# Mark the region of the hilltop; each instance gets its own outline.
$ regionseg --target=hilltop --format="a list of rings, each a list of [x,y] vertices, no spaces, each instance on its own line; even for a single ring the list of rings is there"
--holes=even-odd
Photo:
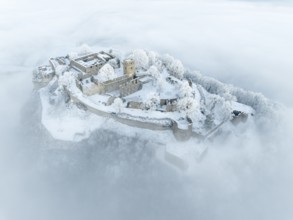
[[[43,108],[42,121],[44,125],[56,139],[60,139],[77,141],[88,137],[92,130],[109,126],[113,129],[122,128],[126,134],[131,135],[139,133],[146,136],[152,134],[166,135],[169,139],[174,138],[179,141],[186,141],[193,139],[201,140],[215,135],[219,129],[227,124],[236,124],[240,122],[244,122],[255,113],[254,107],[238,102],[236,97],[228,93],[220,94],[212,93],[212,89],[195,82],[184,67],[181,61],[167,54],[162,56],[153,51],[135,50],[125,55],[113,50],[96,52],[87,48],[75,53],[49,59],[49,64],[38,67],[34,72],[33,79],[36,88],[40,93]],[[149,130],[146,135],[145,130]],[[174,134],[169,135],[170,131]]]

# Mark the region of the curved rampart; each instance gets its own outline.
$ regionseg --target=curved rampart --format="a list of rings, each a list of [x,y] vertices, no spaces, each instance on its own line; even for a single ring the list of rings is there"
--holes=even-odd
[[[181,141],[185,141],[189,140],[192,136],[193,135],[192,126],[192,121],[189,121],[189,124],[188,124],[186,129],[184,129],[180,128],[177,122],[175,120],[172,127],[173,133],[176,139]]]
[[[67,91],[71,99],[76,103],[78,103],[85,107],[85,109],[99,116],[105,117],[109,117],[123,124],[125,124],[129,126],[134,127],[151,130],[161,130],[159,131],[167,130],[171,130],[173,133],[175,138],[180,141],[185,141],[189,140],[193,135],[194,137],[194,133],[192,130],[192,122],[189,118],[188,120],[189,124],[188,124],[186,129],[181,128],[179,127],[177,122],[172,119],[168,118],[157,119],[155,118],[147,118],[134,116],[124,113],[116,113],[112,112],[112,113],[102,111],[97,109],[82,101],[81,99],[74,95],[68,90]]]
[[[170,128],[172,128],[174,121],[168,118],[159,119],[151,118],[149,118],[135,117],[128,114],[123,113],[121,114],[112,113],[112,116],[115,120],[127,125],[140,128],[152,130],[170,130]]]

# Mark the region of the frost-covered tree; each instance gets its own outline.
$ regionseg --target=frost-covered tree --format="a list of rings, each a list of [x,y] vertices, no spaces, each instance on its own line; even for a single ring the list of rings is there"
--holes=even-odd
[[[210,77],[203,76],[200,72],[191,72],[193,73],[188,73],[188,77],[201,86],[210,93],[219,95],[228,101],[236,101],[250,106],[256,110],[256,115],[263,116],[267,115],[274,116],[274,104],[261,94],[244,90],[231,85],[224,84],[217,80]]]
[[[97,77],[96,75],[96,79],[100,82],[104,82],[110,80],[111,80],[117,77],[116,73],[115,72],[113,67],[109,64],[105,64],[99,71]]]
[[[157,61],[158,61],[159,57],[158,53],[157,53],[153,51],[146,51],[147,54],[149,59],[149,65],[156,65]]]
[[[189,84],[190,83],[186,80],[182,81],[182,82],[179,88],[179,97],[181,98],[188,97],[192,97],[193,93],[192,95],[193,90]]]
[[[153,79],[153,85],[157,86],[157,88],[159,92],[163,89],[164,83],[164,81],[161,73],[156,66],[153,65],[148,69],[147,74],[151,75]]]
[[[78,48],[77,52],[79,56],[86,55],[92,53],[93,53],[92,47],[91,49],[87,44],[83,44]]]
[[[195,111],[199,104],[198,104],[194,98],[190,97],[185,97],[183,98],[178,100],[177,105],[177,109],[182,112],[186,112],[187,114],[188,115]]]
[[[177,108],[180,112],[184,113],[195,122],[201,123],[205,120],[205,116],[202,114],[200,109],[201,107],[201,99],[199,91],[192,88],[187,80],[185,80],[181,82],[179,89],[179,98],[177,102]]]
[[[79,57],[77,56],[79,56],[77,52],[70,52],[68,55],[68,57],[71,59],[75,59]]]
[[[113,103],[112,105],[116,111],[121,112],[121,110],[123,107],[123,102],[121,98],[116,98]]]
[[[166,67],[170,73],[172,75],[179,79],[182,79],[185,71],[184,67],[181,61],[173,58],[173,57],[167,54],[162,57],[162,59],[163,63]]]
[[[155,80],[159,79],[161,76],[161,74],[156,66],[153,65],[148,69],[147,74],[151,75]]]
[[[205,95],[206,104],[205,106],[206,114],[210,115],[213,119],[219,122],[221,122],[228,119],[231,115],[232,110],[232,106],[230,101],[227,101],[222,97],[218,95],[209,93]]]
[[[182,79],[185,71],[184,67],[181,61],[179,60],[175,60],[171,65],[169,68],[169,70],[172,72],[170,73],[176,77],[176,78],[181,79]]]
[[[94,52],[93,51],[87,44],[83,44],[77,48],[77,51],[72,52],[71,51],[68,55],[70,59],[74,59],[80,56],[86,55]]]
[[[163,63],[161,59],[157,59],[154,65],[157,67],[160,72],[163,72],[164,68],[164,67]]]
[[[132,57],[134,60],[137,68],[148,69],[149,63],[149,58],[147,54],[144,50],[140,49],[136,50],[134,50],[132,56]]]
[[[195,99],[191,97],[185,97],[183,98],[178,100],[177,105],[177,110],[182,113],[183,113],[192,120],[194,124],[199,126],[204,123],[205,119],[206,119],[205,115],[203,115],[200,109],[200,102],[199,102]]]
[[[170,65],[171,67],[171,65],[174,61],[175,60],[173,56],[172,58],[172,56],[168,54],[164,54],[162,57],[162,61],[164,65],[165,65],[168,69]]]
[[[226,101],[222,98],[220,98],[216,100],[215,106],[213,110],[213,113],[216,120],[220,121],[224,121],[230,119],[232,110],[232,106],[230,101]]]
[[[158,94],[154,92],[151,92],[147,97],[146,101],[145,102],[145,108],[148,109],[154,110],[160,102],[160,98]]]

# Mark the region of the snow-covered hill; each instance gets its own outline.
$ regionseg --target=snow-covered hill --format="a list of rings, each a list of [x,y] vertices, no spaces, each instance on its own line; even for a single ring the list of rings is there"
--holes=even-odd
[[[52,0],[10,0],[0,2],[0,208],[0,220],[83,220],[166,219],[170,220],[193,219],[208,220],[212,219],[227,220],[244,219],[291,220],[293,215],[293,152],[292,145],[293,105],[292,68],[293,9],[291,0],[139,0],[66,0],[62,1]],[[182,61],[186,70],[186,76],[209,93],[228,98],[235,95],[237,102],[253,107],[255,114],[248,120],[235,126],[227,123],[211,138],[199,143],[194,138],[184,142],[176,141],[166,144],[153,142],[160,137],[173,137],[172,131],[151,131],[133,128],[133,137],[128,133],[130,127],[110,119],[103,121],[102,128],[96,129],[100,123],[89,125],[80,120],[75,127],[75,119],[84,117],[94,121],[99,117],[73,105],[65,104],[47,109],[52,122],[56,136],[77,127],[81,128],[75,141],[56,140],[42,123],[42,107],[38,93],[32,93],[31,70],[39,65],[46,64],[49,58],[63,55],[86,43],[95,51],[112,49],[122,51],[121,56],[129,56],[123,53],[131,48],[141,48],[158,51],[161,55],[168,53]],[[175,154],[190,162],[188,170],[182,161],[174,159]],[[171,155],[167,154],[167,163],[163,159],[165,146]],[[282,108],[276,106],[271,100],[285,104]],[[68,117],[67,124],[57,119]],[[72,140],[71,134],[67,133],[67,140]],[[117,110],[122,102],[116,101]],[[150,138],[149,133],[156,134]]]
[[[138,133],[146,137],[154,130],[162,131],[171,130],[177,140],[188,140],[193,137],[204,139],[210,137],[227,123],[235,124],[239,121],[244,121],[256,114],[254,108],[260,113],[260,101],[267,102],[265,98],[257,94],[238,95],[241,89],[233,88],[212,79],[199,79],[199,74],[193,74],[188,72],[180,61],[169,55],[160,55],[154,51],[135,50],[124,57],[115,55],[120,53],[111,51],[107,52],[93,53],[88,46],[84,46],[72,55],[50,59],[50,64],[38,68],[34,73],[33,78],[36,88],[39,89],[43,108],[42,121],[44,125],[56,139],[78,141],[88,137],[93,130],[107,126],[116,128],[124,124],[128,125],[126,129],[119,129],[130,135]],[[158,142],[172,140],[171,134]],[[97,63],[102,66],[96,67]],[[133,63],[124,63],[129,61]]]

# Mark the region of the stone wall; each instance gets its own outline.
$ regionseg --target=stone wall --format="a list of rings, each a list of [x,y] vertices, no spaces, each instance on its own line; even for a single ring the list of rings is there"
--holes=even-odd
[[[94,74],[97,74],[99,70],[103,67],[104,64],[101,64],[101,63],[87,67],[85,67],[77,62],[73,60],[71,60],[70,65],[75,68],[83,72],[82,77],[81,75],[81,79],[84,79],[90,77]]]
[[[89,87],[84,87],[82,88],[82,92],[87,95],[102,94],[109,92],[116,91],[114,90],[119,90],[121,85],[125,84],[133,79],[134,78],[126,76],[123,76],[116,78],[113,80],[106,81],[102,83],[100,83],[96,80],[92,80],[95,82]]]
[[[71,60],[70,62],[70,66],[74,67],[84,72],[86,72],[86,68],[85,67],[74,60]]]
[[[131,94],[136,92],[142,89],[142,83],[136,79],[134,79],[124,84],[119,87],[120,93],[120,97],[124,97]]]
[[[70,62],[70,66],[74,67],[81,71],[85,73],[84,75],[83,73],[82,79],[84,79],[94,74],[98,73],[99,70],[103,67],[106,62],[107,61],[101,61],[102,60],[98,58],[98,54],[97,53],[93,53],[95,54],[92,54],[80,57],[76,59],[72,59]],[[83,65],[79,63],[79,61],[84,60],[90,61],[95,59],[99,60],[100,62],[97,63],[92,65],[86,66]],[[113,56],[108,55],[111,57]]]
[[[130,77],[125,75],[123,76],[116,78],[113,80],[106,81],[102,83],[100,83],[103,88],[103,93],[110,92],[117,90],[119,90],[121,85],[125,84],[125,83],[130,81],[134,78],[131,76]]]
[[[177,102],[177,98],[172,98],[174,99],[160,99],[160,105],[166,105],[170,103],[172,103],[172,104]]]
[[[166,112],[172,112],[177,111],[177,98],[172,98],[174,99],[160,99],[160,105],[162,106],[166,105]]]
[[[130,115],[126,114],[122,114],[110,113],[99,110],[92,107],[82,102],[79,98],[74,96],[67,90],[68,93],[72,101],[82,104],[85,108],[87,110],[91,112],[100,116],[113,118],[115,120],[126,125],[139,128],[153,130],[170,130],[174,133],[173,134],[178,141],[186,141],[190,139],[191,137],[195,137],[202,138],[201,136],[197,134],[192,131],[192,122],[188,117],[187,119],[189,123],[186,129],[179,128],[178,123],[175,121],[169,118],[157,119],[138,117],[134,117]]]
[[[143,128],[141,129],[158,130],[170,130],[173,124],[173,122],[172,120],[167,118],[163,119],[155,119],[158,121],[164,121],[168,122],[168,126],[163,123],[158,123],[152,122],[152,120],[151,119],[144,121],[140,119],[142,118],[137,117],[133,117],[130,115],[128,115],[130,118],[125,117],[123,116],[128,116],[126,115],[128,114],[117,114],[113,113],[112,116],[115,120],[121,123],[134,127]]]
[[[192,123],[191,119],[187,119],[189,123],[187,129],[183,129],[178,127],[178,124],[175,120],[172,127],[173,133],[176,139],[181,141],[185,141],[189,140],[192,136],[193,134],[192,127],[193,123]]]
[[[177,111],[177,103],[168,103],[166,106],[166,112],[173,112]]]
[[[131,101],[127,103],[127,108],[140,109],[144,109],[144,103],[143,102],[139,102]]]
[[[99,63],[99,64],[92,65],[86,68],[85,67],[85,71],[86,73],[91,75],[94,74],[98,73],[98,72],[102,67],[104,64]]]

